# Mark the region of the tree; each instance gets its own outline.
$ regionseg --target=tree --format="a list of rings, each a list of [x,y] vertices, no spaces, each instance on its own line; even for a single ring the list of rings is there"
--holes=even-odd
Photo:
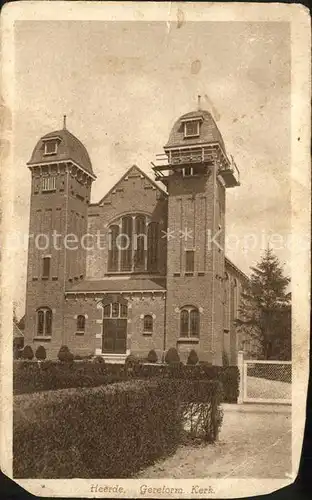
[[[290,280],[284,273],[283,267],[273,252],[269,247],[265,252],[261,260],[255,267],[251,267],[251,274],[249,282],[242,294],[242,301],[239,310],[239,317],[236,321],[238,333],[246,336],[250,339],[255,339],[261,347],[264,359],[290,359],[291,355],[291,308],[290,304],[291,296],[287,291]]]

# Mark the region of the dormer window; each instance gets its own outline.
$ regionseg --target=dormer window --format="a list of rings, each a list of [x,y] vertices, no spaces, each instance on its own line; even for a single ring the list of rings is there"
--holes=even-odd
[[[198,137],[199,135],[200,121],[198,120],[193,120],[189,121],[186,121],[184,124],[184,137],[187,138],[194,137]]]
[[[57,154],[57,151],[58,143],[56,139],[52,139],[54,140],[45,141],[44,146],[44,155],[53,155]]]

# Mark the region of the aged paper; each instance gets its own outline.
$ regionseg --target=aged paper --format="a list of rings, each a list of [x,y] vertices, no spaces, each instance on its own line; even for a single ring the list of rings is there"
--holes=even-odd
[[[2,204],[1,317],[1,465],[4,473],[34,495],[112,498],[234,498],[265,494],[293,483],[298,471],[305,420],[309,349],[310,233],[310,21],[308,11],[301,5],[233,3],[109,2],[14,2],[2,9],[2,49],[1,200]],[[191,364],[202,373],[239,372],[238,397],[223,399],[220,412],[213,415],[220,432],[208,431],[211,442],[178,442],[169,453],[166,441],[174,437],[176,426],[168,433],[161,403],[143,403],[157,376],[178,358],[181,373]],[[278,278],[282,292],[275,303],[280,315],[269,323],[270,338],[262,324],[246,335],[240,310],[250,279],[264,255],[269,266],[273,254],[284,276]],[[130,422],[136,410],[129,395],[121,415],[114,401],[114,391],[134,391],[141,410],[137,423]],[[116,383],[93,383],[95,360],[116,375]],[[194,422],[188,410],[183,431],[189,435],[211,404],[203,404]],[[164,451],[152,454],[150,448],[159,446],[153,424],[156,412]],[[153,374],[153,381],[135,379],[137,365]],[[101,391],[109,391],[112,408],[101,409]],[[26,376],[18,378],[22,369],[28,372],[33,389],[25,389]],[[58,369],[66,371],[67,382],[57,382]],[[138,466],[132,464],[131,445],[136,447]],[[291,316],[291,341],[284,336]],[[96,408],[85,402],[92,392]],[[111,437],[114,431],[121,465]],[[90,441],[84,430],[92,422]],[[45,378],[44,367],[57,377]],[[114,471],[110,477],[100,460]],[[172,405],[170,418],[178,418]],[[53,399],[57,389],[59,408]],[[14,353],[14,395],[12,361]]]

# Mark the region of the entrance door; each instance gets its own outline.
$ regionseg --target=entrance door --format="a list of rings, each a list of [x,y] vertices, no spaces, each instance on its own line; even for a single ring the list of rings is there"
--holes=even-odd
[[[105,303],[103,300],[103,325],[102,348],[103,353],[125,354],[127,349],[127,316],[128,310],[126,301],[121,297],[114,296],[112,301],[109,301],[107,296]]]
[[[103,336],[102,349],[103,353],[115,353],[122,354],[126,353],[127,326],[127,319],[123,319],[105,318],[103,321]]]

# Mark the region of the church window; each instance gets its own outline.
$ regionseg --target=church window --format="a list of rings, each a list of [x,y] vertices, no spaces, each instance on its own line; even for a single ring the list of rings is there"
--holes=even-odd
[[[48,140],[50,141],[45,141],[44,146],[44,155],[53,155],[57,154],[57,150],[58,144],[57,140]]]
[[[51,309],[47,308],[40,308],[37,312],[37,335],[40,336],[51,336],[52,332],[52,313]]]
[[[50,275],[50,270],[51,258],[49,257],[43,257],[42,262],[42,278],[45,279],[49,279]]]
[[[190,306],[188,306],[183,308],[180,312],[180,337],[199,337],[200,325],[199,312],[197,308]]]
[[[194,137],[198,137],[199,135],[199,129],[200,123],[199,125],[199,120],[195,120],[191,121],[186,121],[184,124],[184,136],[185,138]]]
[[[108,262],[108,273],[121,272],[157,272],[158,262],[159,226],[157,222],[150,222],[148,218],[144,215],[124,215],[119,221],[112,224],[109,229],[110,238],[109,239]]]
[[[144,324],[144,332],[147,333],[152,333],[153,331],[153,319],[152,315],[145,315],[143,320]]]
[[[192,250],[187,250],[185,253],[185,272],[188,273],[193,273],[194,271],[194,251]]]
[[[85,331],[85,316],[83,315],[78,315],[77,320],[77,333],[83,334]]]

